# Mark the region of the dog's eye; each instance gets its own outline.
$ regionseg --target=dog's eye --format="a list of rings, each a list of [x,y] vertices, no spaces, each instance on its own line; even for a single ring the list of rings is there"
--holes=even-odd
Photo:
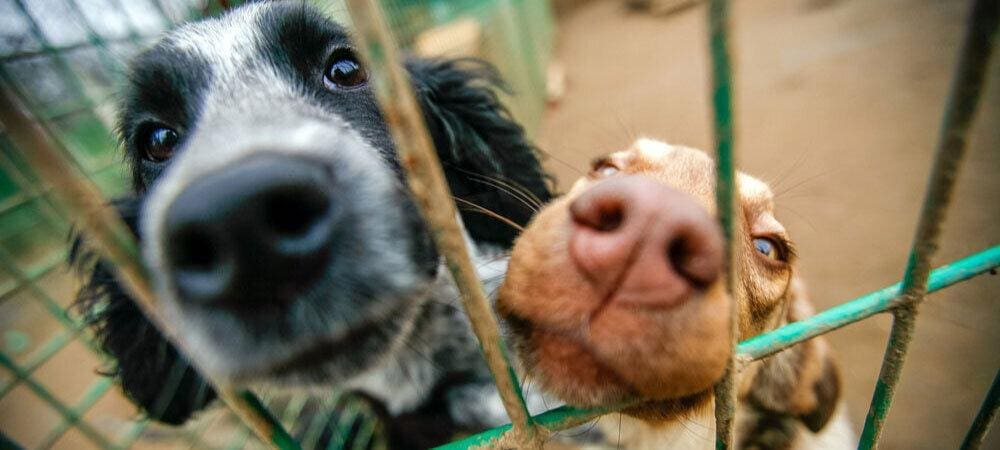
[[[783,256],[780,250],[780,245],[770,238],[756,238],[752,241],[754,246],[757,251],[771,259],[778,260],[783,260]]]
[[[344,50],[334,53],[325,75],[327,82],[338,88],[351,88],[363,85],[367,79],[367,75],[357,58],[352,52]]]
[[[601,178],[611,176],[621,171],[609,158],[601,158],[592,162],[591,176],[596,178],[599,177]]]
[[[140,141],[139,145],[144,157],[149,160],[156,162],[166,161],[172,157],[176,146],[179,140],[179,135],[175,130],[165,127],[154,127],[149,130]]]

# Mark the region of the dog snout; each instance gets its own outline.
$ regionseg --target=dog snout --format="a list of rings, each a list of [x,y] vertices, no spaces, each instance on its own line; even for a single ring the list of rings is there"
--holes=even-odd
[[[338,209],[331,191],[331,175],[324,165],[303,158],[275,155],[261,155],[233,165],[188,186],[171,204],[165,215],[164,230],[164,248],[169,272],[182,301],[249,310],[289,302],[313,285],[324,272],[330,255]]]
[[[570,214],[574,224],[571,233],[569,247],[571,259],[586,277],[603,291],[611,294],[615,301],[646,306],[668,306],[683,302],[695,291],[707,287],[719,277],[722,265],[722,240],[719,227],[703,207],[689,195],[641,175],[631,175],[612,178],[598,183],[583,193],[570,204]]]

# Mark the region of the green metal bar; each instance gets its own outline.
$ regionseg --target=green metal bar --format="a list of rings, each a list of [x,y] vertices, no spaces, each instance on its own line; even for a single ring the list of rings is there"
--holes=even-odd
[[[800,321],[788,324],[773,331],[752,337],[740,343],[736,349],[741,360],[756,360],[778,352],[798,343],[888,310],[895,305],[902,288],[902,282],[893,285],[851,300]],[[1000,267],[1000,244],[940,267],[931,272],[928,278],[928,294],[944,288]]]
[[[789,324],[770,332],[744,340],[736,347],[741,360],[755,360],[765,357],[803,341],[832,331],[889,309],[893,305],[891,300],[897,296],[902,284],[898,283],[856,298],[824,311],[802,321]],[[942,266],[932,271],[928,279],[928,293],[935,292],[1000,268],[1000,244]],[[560,430],[579,425],[607,413],[621,410],[630,404],[621,404],[597,408],[577,408],[565,406],[550,410],[532,417],[535,423],[550,430]],[[503,425],[436,448],[442,450],[460,450],[488,444],[494,442],[510,429],[510,425]]]
[[[711,60],[712,98],[716,155],[716,200],[720,223],[725,240],[726,287],[731,299],[730,318],[730,346],[735,347],[740,337],[738,307],[741,303],[738,249],[740,242],[737,234],[740,218],[736,211],[738,200],[738,187],[736,182],[735,167],[734,123],[732,89],[732,69],[728,44],[728,0],[710,0],[708,8],[709,43]],[[727,363],[723,377],[714,388],[716,429],[716,449],[732,449],[736,398],[736,376],[738,369],[734,352]]]
[[[102,447],[109,448],[113,446],[101,433],[88,423],[83,420],[75,411],[65,405],[43,386],[35,380],[26,372],[12,360],[7,357],[4,353],[0,353],[0,364],[13,372],[16,377],[24,381],[26,385],[32,391],[41,399],[55,410],[67,420],[74,421],[78,429],[86,436]]]
[[[85,392],[81,400],[74,406],[70,409],[73,413],[73,417],[64,417],[63,421],[49,432],[36,449],[41,450],[47,449],[53,446],[59,438],[63,436],[71,427],[78,425],[79,421],[94,404],[114,385],[111,379],[102,377],[92,384],[90,388]],[[99,445],[103,442],[97,442]]]
[[[1000,3],[995,0],[976,0],[971,8],[969,24],[949,93],[934,162],[928,181],[925,198],[903,280],[898,306],[893,310],[894,322],[858,448],[864,450],[876,448],[887,415],[891,405],[914,328],[916,308],[926,293],[928,274],[952,194],[960,165],[966,149],[966,136],[974,118],[986,77],[1000,16]]]
[[[960,447],[961,450],[976,450],[980,448],[1000,408],[1000,369],[998,371],[984,401]]]
[[[125,449],[130,448],[141,436],[143,432],[148,426],[151,421],[147,418],[143,418],[135,421],[131,429],[127,431],[117,445],[118,448]]]
[[[570,406],[562,406],[539,414],[532,417],[535,424],[549,430],[558,430],[565,429],[580,425],[606,414],[617,411],[629,405],[629,403],[595,408],[578,408]],[[501,440],[511,429],[511,425],[507,424],[490,429],[469,437],[436,447],[435,450],[459,450],[486,447]]]
[[[332,411],[337,408],[344,394],[339,391],[335,391],[330,398],[325,399],[322,403],[322,412],[315,414],[306,429],[301,438],[301,442],[304,448],[314,448],[317,444],[321,436],[323,431],[332,417]]]
[[[238,393],[242,400],[247,405],[266,422],[270,430],[269,442],[277,448],[283,450],[299,450],[298,444],[271,413],[261,401],[252,393],[248,391],[243,391]]]

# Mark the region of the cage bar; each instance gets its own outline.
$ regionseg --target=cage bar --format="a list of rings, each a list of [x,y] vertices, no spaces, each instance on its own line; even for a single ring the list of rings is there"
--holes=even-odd
[[[932,258],[937,250],[939,237],[966,147],[966,136],[976,112],[993,48],[1000,11],[1000,4],[994,0],[976,0],[971,9],[969,22],[945,108],[934,164],[928,179],[925,197],[899,295],[894,301],[897,305],[893,311],[893,323],[887,347],[858,448],[863,450],[877,448],[879,438],[892,401],[915,325],[917,307],[925,295]]]
[[[736,162],[734,140],[734,126],[732,88],[732,71],[728,38],[728,0],[710,0],[707,11],[711,72],[713,117],[716,158],[716,203],[725,243],[724,255],[726,289],[730,296],[730,345],[734,350],[727,363],[723,377],[714,388],[714,399],[716,426],[716,449],[733,448],[733,427],[735,415],[737,367],[735,353],[735,348],[739,338],[739,306],[741,302],[739,260],[738,256],[740,242],[736,235],[740,225],[740,215],[736,213],[739,196],[735,173]]]
[[[446,260],[448,267],[461,294],[463,305],[477,337],[507,413],[512,421],[514,433],[510,444],[523,448],[540,448],[541,441],[528,413],[514,369],[511,365],[497,323],[471,260],[457,217],[457,210],[447,185],[431,139],[411,87],[409,78],[400,64],[400,56],[381,9],[374,0],[346,0],[347,5],[356,28],[361,54],[367,65],[376,96],[393,138],[410,188],[425,220],[429,223],[437,247]]]
[[[998,370],[985,399],[960,447],[961,450],[976,450],[980,448],[1000,408],[1000,370]]]

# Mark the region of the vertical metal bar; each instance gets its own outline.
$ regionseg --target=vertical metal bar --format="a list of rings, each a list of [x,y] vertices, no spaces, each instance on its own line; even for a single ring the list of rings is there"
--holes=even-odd
[[[979,411],[976,416],[960,447],[961,450],[976,450],[980,448],[1000,408],[1000,369],[996,375]]]
[[[521,448],[538,448],[541,444],[538,432],[529,415],[515,374],[510,364],[490,305],[484,293],[465,244],[457,218],[457,212],[420,110],[410,85],[410,79],[400,65],[400,56],[379,5],[371,0],[347,0],[347,5],[355,25],[363,58],[371,69],[369,73],[384,116],[388,124],[407,175],[407,180],[423,216],[430,224],[435,241],[446,261],[457,286],[462,294],[462,301],[515,431],[512,445]]]
[[[889,411],[914,327],[916,309],[926,292],[931,260],[938,247],[938,239],[966,147],[966,135],[974,117],[984,83],[996,34],[1000,5],[996,0],[975,0],[971,10],[968,28],[960,51],[960,55],[946,105],[934,163],[929,177],[921,213],[904,276],[901,294],[896,300],[897,308],[893,311],[894,319],[888,344],[859,445],[862,450],[876,448],[887,415]]]
[[[116,276],[147,316],[164,334],[169,335],[169,329],[163,327],[155,305],[156,301],[140,258],[137,246],[124,223],[106,204],[97,188],[60,154],[39,124],[31,120],[21,104],[6,86],[0,85],[0,123],[4,124],[13,142],[22,152],[24,157],[41,176],[52,183],[54,193],[58,194],[91,241],[116,270]],[[220,397],[239,417],[265,441],[279,448],[297,448],[297,444],[251,393],[244,391],[238,392],[226,386],[216,386]]]
[[[730,323],[730,339],[733,350],[723,378],[715,387],[716,449],[733,448],[733,422],[735,414],[736,392],[735,384],[736,369],[735,348],[739,338],[738,316],[740,301],[740,295],[738,247],[740,243],[736,233],[739,226],[740,215],[735,212],[738,202],[738,189],[735,174],[734,126],[732,100],[732,72],[728,44],[728,2],[724,0],[710,0],[708,10],[709,32],[712,75],[712,100],[714,115],[717,181],[716,188],[716,199],[719,217],[726,243],[725,253],[726,269],[726,286],[731,298]]]

